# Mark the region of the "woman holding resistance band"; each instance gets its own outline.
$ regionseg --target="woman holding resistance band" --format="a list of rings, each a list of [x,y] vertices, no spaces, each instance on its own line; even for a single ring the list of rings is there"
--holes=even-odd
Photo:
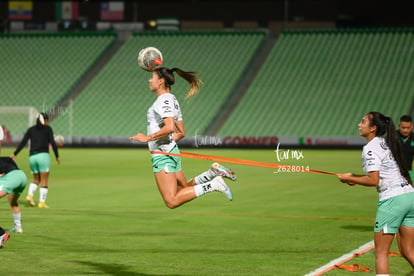
[[[366,175],[356,175],[351,173],[337,174],[340,181],[351,185],[359,184],[365,186],[375,186],[379,194],[379,200],[377,206],[376,220],[374,230],[374,236],[376,263],[376,271],[377,275],[389,275],[389,269],[388,254],[394,238],[398,232],[399,238],[398,246],[401,253],[414,269],[414,190],[403,155],[399,139],[395,131],[393,120],[378,112],[370,112],[363,117],[361,122],[358,124],[360,136],[363,136],[368,142],[364,147],[362,153],[362,165]]]
[[[148,110],[147,115],[147,135],[140,133],[129,138],[139,142],[148,143],[148,147],[152,154],[152,166],[156,182],[161,195],[167,207],[172,209],[203,195],[210,192],[217,191],[222,193],[231,201],[233,197],[230,188],[227,186],[222,177],[228,178],[233,181],[237,180],[235,174],[229,169],[217,163],[213,163],[210,169],[187,181],[181,167],[181,157],[177,156],[161,154],[156,152],[179,154],[177,142],[185,136],[185,130],[181,110],[178,102],[176,98],[171,92],[171,87],[175,82],[174,72],[187,81],[190,85],[185,98],[188,99],[198,93],[202,82],[195,72],[187,72],[177,68],[169,69],[165,67],[161,67],[152,72],[152,76],[149,80],[149,89],[156,94],[157,98],[153,104]]]

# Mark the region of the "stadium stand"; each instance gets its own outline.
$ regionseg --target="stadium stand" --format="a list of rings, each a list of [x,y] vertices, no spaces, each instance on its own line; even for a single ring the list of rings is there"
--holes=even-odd
[[[74,101],[71,111],[55,120],[54,125],[55,129],[64,135],[108,137],[119,136],[125,139],[138,132],[146,132],[146,111],[155,99],[154,95],[149,91],[148,82],[151,74],[139,68],[136,61],[138,51],[148,46],[154,46],[160,49],[164,55],[164,66],[171,68],[178,67],[184,70],[201,72],[200,76],[204,82],[200,94],[186,102],[183,97],[188,84],[176,74],[176,82],[172,91],[179,99],[186,121],[187,136],[202,134],[206,126],[210,122],[239,80],[251,57],[261,43],[266,34],[260,31],[243,32],[159,32],[137,33],[126,41],[104,68]],[[73,132],[68,134],[69,122],[73,127]],[[243,47],[234,47],[241,44]]]
[[[236,136],[240,135],[251,136],[304,136],[358,136],[357,124],[364,114],[370,111],[378,111],[393,117],[397,122],[400,115],[409,111],[414,95],[414,57],[412,49],[414,34],[412,29],[392,30],[388,29],[372,30],[361,30],[313,31],[285,31],[280,37],[243,98],[216,134],[220,136]]]
[[[0,35],[0,59],[2,63],[0,87],[1,94],[0,101],[2,106],[30,106],[39,111],[48,111],[54,108],[59,101],[81,78],[104,51],[116,38],[116,33],[78,33],[72,34],[57,33],[53,34],[6,34]],[[8,126],[12,133],[17,134],[24,133],[28,125],[27,121],[23,124],[9,120],[3,115],[1,119],[2,123]]]
[[[373,110],[381,111],[397,120],[401,114],[409,112],[413,105],[414,59],[412,48],[414,38],[412,29],[361,29],[355,30],[303,31],[284,31],[274,44],[270,43],[266,31],[145,32],[140,32],[122,41],[113,33],[16,34],[0,36],[0,59],[7,65],[2,70],[0,106],[33,106],[40,111],[57,111],[52,124],[55,132],[65,136],[98,138],[119,137],[125,141],[130,135],[146,131],[146,111],[155,98],[148,88],[150,73],[139,69],[136,60],[138,50],[148,46],[155,46],[163,52],[165,67],[178,67],[184,70],[201,72],[204,85],[199,95],[187,102],[183,98],[188,84],[178,77],[172,91],[180,101],[186,122],[187,136],[207,135],[234,136],[358,136],[356,125],[364,113]],[[14,135],[22,133],[27,126],[16,128],[14,123],[2,119]]]

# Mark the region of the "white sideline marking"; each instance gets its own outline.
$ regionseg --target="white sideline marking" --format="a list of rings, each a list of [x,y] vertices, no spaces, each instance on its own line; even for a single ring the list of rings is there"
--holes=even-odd
[[[374,241],[370,241],[356,249],[338,258],[315,270],[303,276],[318,276],[323,274],[334,268],[335,265],[339,265],[354,258],[355,257],[368,251],[374,247]]]

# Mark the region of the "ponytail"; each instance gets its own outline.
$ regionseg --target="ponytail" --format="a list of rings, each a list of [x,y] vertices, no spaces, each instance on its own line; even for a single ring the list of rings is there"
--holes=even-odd
[[[173,73],[175,72],[181,77],[187,81],[190,85],[186,93],[185,98],[186,99],[188,99],[194,96],[199,92],[200,88],[203,83],[202,80],[196,75],[200,73],[198,72],[187,72],[182,70],[178,68],[175,68],[169,69],[165,67],[161,67],[156,70],[158,73],[159,77],[164,79],[166,87],[171,88],[171,86],[175,83],[175,79]]]
[[[370,126],[377,126],[376,136],[384,137],[385,141],[391,152],[398,166],[403,177],[412,185],[413,184],[408,171],[407,163],[404,158],[403,154],[403,150],[392,118],[385,116],[378,112],[369,112],[371,119]]]

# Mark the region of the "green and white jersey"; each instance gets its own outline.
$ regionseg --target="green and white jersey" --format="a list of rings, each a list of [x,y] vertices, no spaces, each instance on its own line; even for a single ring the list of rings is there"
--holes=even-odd
[[[174,117],[174,121],[182,121],[182,113],[178,102],[176,98],[172,93],[166,93],[159,96],[153,104],[147,111],[147,135],[150,135],[160,130],[164,125],[163,119],[169,117]],[[172,139],[172,133],[165,137],[160,138],[160,139],[148,142],[148,146],[150,151],[158,151],[169,152],[177,144]]]
[[[376,137],[370,141],[363,147],[362,156],[362,166],[365,173],[375,171],[379,171],[379,175],[380,179],[377,188],[379,195],[379,200],[383,200],[402,194],[414,192],[414,189],[401,174],[398,166],[392,154],[385,141],[382,137]]]

